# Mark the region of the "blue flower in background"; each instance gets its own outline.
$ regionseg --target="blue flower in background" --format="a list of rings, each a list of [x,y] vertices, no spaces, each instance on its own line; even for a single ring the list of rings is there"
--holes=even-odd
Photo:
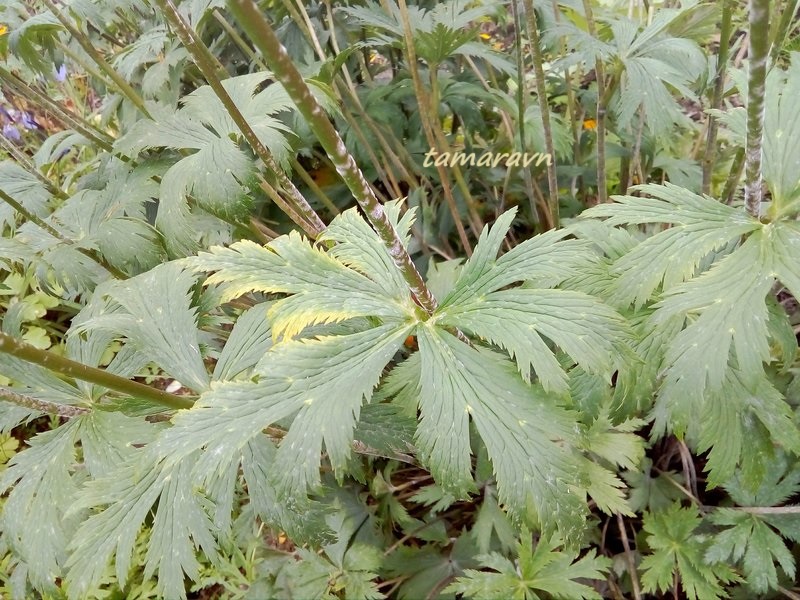
[[[24,110],[21,114],[21,121],[23,126],[27,129],[38,129],[39,125],[31,114]]]
[[[2,129],[3,135],[8,139],[14,141],[21,141],[21,135],[16,126],[12,123],[6,123]]]
[[[62,64],[56,71],[55,76],[56,81],[61,82],[65,82],[67,75],[66,65]]]

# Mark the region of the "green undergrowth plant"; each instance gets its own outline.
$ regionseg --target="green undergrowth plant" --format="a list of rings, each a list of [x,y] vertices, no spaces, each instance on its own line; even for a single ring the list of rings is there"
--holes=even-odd
[[[0,166],[0,593],[13,598],[448,599],[795,598],[800,530],[800,423],[796,328],[800,290],[796,105],[800,56],[781,52],[791,24],[768,25],[770,1],[753,1],[749,16],[749,66],[726,77],[709,52],[709,22],[740,26],[741,15],[699,3],[623,15],[614,5],[364,2],[336,8],[327,2],[106,2],[31,5],[0,0],[2,94],[26,135],[6,134]],[[423,163],[426,149],[476,151],[552,151],[557,161],[525,171],[471,164],[451,171]],[[712,135],[687,114],[685,104],[709,96]],[[737,190],[744,154],[745,204],[726,201],[724,180]],[[714,165],[700,164],[700,143],[720,140]],[[92,82],[79,86],[60,75],[61,65]],[[519,25],[512,41],[503,32],[509,22]],[[672,156],[694,144],[695,157]]]

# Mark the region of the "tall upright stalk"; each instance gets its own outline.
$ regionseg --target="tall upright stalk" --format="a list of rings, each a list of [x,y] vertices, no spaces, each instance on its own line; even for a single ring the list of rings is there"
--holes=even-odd
[[[555,162],[555,157],[549,106],[547,100],[547,94],[543,66],[543,60],[537,20],[532,0],[523,0],[529,35],[536,83],[537,95],[539,100],[544,134],[546,151],[552,159],[547,162],[547,172],[550,210],[554,227],[558,227],[559,221],[559,204]]]
[[[523,84],[525,72],[521,36],[516,35],[515,52],[518,82],[516,94],[518,128],[520,142],[519,149],[524,155],[527,151],[527,143],[525,123],[526,103],[527,93]],[[534,219],[538,221],[537,216],[540,210],[545,229],[553,229],[552,217],[547,204],[538,204],[533,188],[532,176],[529,168],[522,168],[523,180],[529,200],[531,214]],[[522,32],[521,20],[516,2],[511,2],[511,8],[516,32]]]
[[[284,87],[316,136],[337,170],[382,240],[392,260],[402,274],[418,304],[430,315],[435,309],[436,301],[420,275],[387,215],[344,143],[275,34],[272,27],[252,0],[229,0],[229,6],[236,19],[258,48],[276,78]]]
[[[228,113],[256,154],[275,176],[282,189],[288,195],[287,202],[293,208],[288,214],[310,237],[315,238],[325,229],[325,224],[282,170],[266,147],[261,141],[222,84],[216,63],[216,59],[192,28],[187,25],[171,0],[157,0],[158,5],[183,44],[192,56],[204,77]]]
[[[750,0],[749,9],[750,42],[749,55],[747,126],[745,177],[745,210],[757,219],[760,215],[762,196],[762,145],[764,114],[765,86],[767,61],[769,53],[769,0]]]
[[[598,203],[606,203],[608,199],[606,180],[606,156],[605,152],[606,116],[606,108],[607,104],[604,63],[599,55],[595,60],[595,71],[597,92],[596,117],[597,153],[597,179]],[[597,32],[590,0],[582,0],[589,33],[593,38],[597,38]]]
[[[782,12],[780,20],[774,20],[774,31],[771,32],[771,59],[773,63],[778,57],[782,49],[787,36],[797,23],[795,16],[800,6],[800,0],[787,0]]]
[[[120,92],[131,101],[142,114],[149,117],[149,113],[140,94],[112,67],[107,62],[92,43],[58,8],[52,0],[42,0],[47,7],[81,47],[92,59],[104,74],[108,76]]]
[[[420,120],[429,148],[443,150],[437,144],[435,129],[438,125],[438,101],[430,98],[422,82],[417,67],[416,52],[413,39],[413,35],[407,8],[404,0],[399,0],[398,5],[400,19],[403,24],[404,46],[407,62],[419,108]],[[472,248],[460,217],[450,183],[449,176],[442,166],[434,165],[437,170],[445,199],[454,221],[461,242],[468,256],[472,254]],[[428,65],[432,80],[437,77],[438,65]],[[429,111],[433,111],[433,116],[429,119]],[[436,121],[432,125],[431,118]]]
[[[711,109],[719,109],[721,106],[732,28],[731,24],[732,0],[724,0],[722,4],[722,16],[720,32],[719,49],[717,55],[717,67],[715,77],[715,82],[711,104]],[[717,119],[709,115],[709,121],[702,175],[702,193],[708,195],[711,190],[711,180],[716,152]]]

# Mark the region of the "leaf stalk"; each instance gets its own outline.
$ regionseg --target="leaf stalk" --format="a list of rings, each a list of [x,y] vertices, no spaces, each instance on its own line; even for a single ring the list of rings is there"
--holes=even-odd
[[[193,404],[193,400],[186,397],[178,396],[111,373],[107,371],[79,363],[54,353],[36,348],[5,333],[0,333],[0,352],[5,353],[28,362],[36,364],[54,372],[73,378],[82,380],[121,393],[159,404],[172,409],[183,409],[190,408]]]
[[[307,122],[381,239],[394,263],[401,272],[417,302],[428,314],[432,314],[438,304],[426,285],[383,208],[335,129],[277,37],[272,27],[252,0],[229,0],[229,6],[233,15],[260,51],[266,63],[287,92]]]

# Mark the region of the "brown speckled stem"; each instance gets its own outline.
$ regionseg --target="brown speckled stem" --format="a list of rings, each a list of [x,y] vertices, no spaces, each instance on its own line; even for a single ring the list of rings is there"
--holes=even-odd
[[[39,411],[45,413],[67,418],[72,418],[90,413],[89,409],[78,406],[66,405],[37,399],[17,392],[11,389],[4,387],[0,387],[0,400],[6,401],[19,406]]]
[[[418,304],[430,315],[435,309],[436,301],[426,285],[385,212],[354,160],[345,147],[344,143],[278,39],[269,23],[252,0],[229,0],[228,5],[236,19],[260,51],[267,65],[285,89],[307,121],[332,162],[383,242],[393,262],[401,272]]]
[[[286,192],[289,206],[293,209],[287,215],[312,238],[316,238],[326,227],[324,223],[276,162],[273,156],[261,141],[222,84],[219,76],[214,57],[193,29],[187,25],[171,0],[156,0],[167,20],[183,44],[190,53],[204,77],[244,137],[255,153],[275,176],[282,189]]]

